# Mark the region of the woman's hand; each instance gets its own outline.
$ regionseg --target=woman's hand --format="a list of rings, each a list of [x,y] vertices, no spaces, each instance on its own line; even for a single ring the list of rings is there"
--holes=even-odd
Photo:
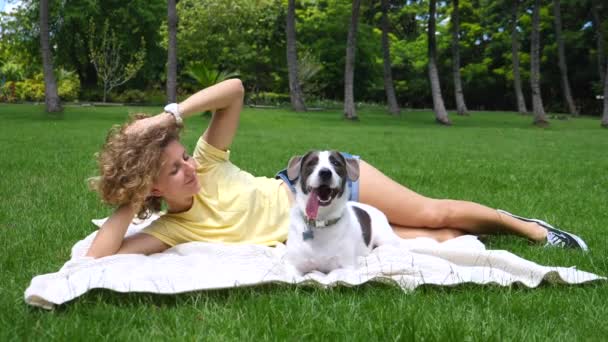
[[[160,114],[150,117],[143,119],[137,120],[133,122],[126,128],[125,133],[130,134],[141,134],[147,130],[151,127],[156,127],[160,125],[166,125],[170,123],[175,120],[172,114],[166,113],[165,112]]]

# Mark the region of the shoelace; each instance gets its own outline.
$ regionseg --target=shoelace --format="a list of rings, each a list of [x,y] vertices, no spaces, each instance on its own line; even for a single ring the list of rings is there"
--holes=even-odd
[[[569,246],[573,245],[573,242],[570,237],[563,234],[559,232],[549,231],[547,237],[547,239],[551,245],[555,245],[563,247],[564,246]]]

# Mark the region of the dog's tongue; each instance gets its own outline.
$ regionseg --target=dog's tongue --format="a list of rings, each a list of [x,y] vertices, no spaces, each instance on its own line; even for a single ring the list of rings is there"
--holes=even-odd
[[[308,218],[314,220],[317,218],[319,206],[319,200],[317,195],[316,190],[312,190],[309,196],[306,207],[306,213]]]

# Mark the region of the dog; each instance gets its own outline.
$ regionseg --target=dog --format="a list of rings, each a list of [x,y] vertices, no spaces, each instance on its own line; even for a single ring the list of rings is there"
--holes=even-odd
[[[350,191],[347,180],[354,182],[359,178],[359,160],[351,158],[346,158],[338,151],[312,151],[302,156],[295,156],[290,159],[287,170],[287,176],[295,185],[295,198],[290,215],[290,223],[287,242],[286,260],[302,274],[308,273],[315,270],[326,273],[339,268],[352,268],[356,266],[358,257],[368,255],[374,248],[386,244],[398,245],[400,239],[393,231],[385,215],[378,209],[365,204],[349,201]]]

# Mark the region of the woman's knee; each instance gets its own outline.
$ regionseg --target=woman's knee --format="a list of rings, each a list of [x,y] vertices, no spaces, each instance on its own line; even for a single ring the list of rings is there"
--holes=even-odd
[[[454,209],[452,204],[453,200],[432,199],[428,205],[426,205],[423,211],[423,218],[426,227],[439,229],[442,228],[452,228],[452,220]]]

